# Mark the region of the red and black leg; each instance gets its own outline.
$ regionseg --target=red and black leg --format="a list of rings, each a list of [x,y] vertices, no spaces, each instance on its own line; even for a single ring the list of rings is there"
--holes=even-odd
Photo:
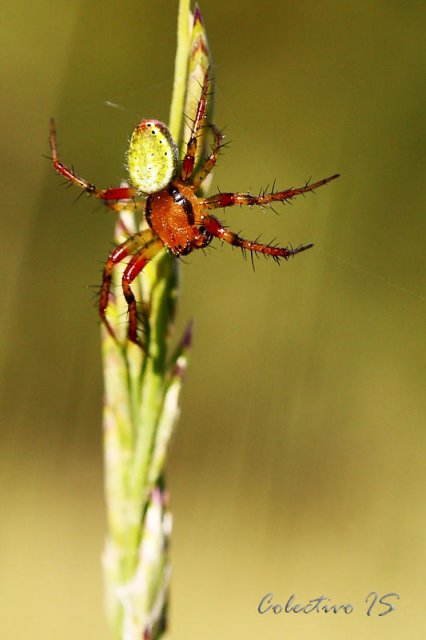
[[[282,258],[286,259],[304,251],[312,247],[311,243],[294,248],[288,247],[281,247],[270,244],[265,244],[254,241],[247,240],[241,237],[237,234],[225,228],[219,220],[213,216],[205,216],[202,220],[202,225],[209,234],[227,243],[240,248],[244,251],[248,251],[252,253],[259,253],[270,256],[277,262]]]
[[[129,319],[129,323],[128,336],[131,341],[138,343],[137,336],[137,316],[136,301],[130,286],[133,281],[146,265],[165,245],[153,234],[150,228],[132,236],[112,251],[104,267],[99,305],[99,312],[101,320],[104,324],[111,336],[116,339],[115,333],[106,316],[110,293],[113,267],[128,257],[132,256],[123,274],[122,281],[122,287],[125,298],[128,305]]]
[[[77,175],[72,168],[68,167],[59,160],[57,149],[55,121],[51,118],[50,123],[50,132],[49,139],[52,156],[52,161],[54,169],[61,175],[65,177],[70,183],[77,186],[88,194],[105,201],[111,208],[115,208],[114,201],[135,198],[138,194],[136,189],[128,187],[123,187],[107,189],[100,189],[94,184]]]
[[[220,193],[203,200],[203,206],[208,209],[224,208],[237,205],[260,206],[267,206],[274,202],[284,202],[290,200],[299,195],[313,191],[318,188],[327,184],[333,180],[339,177],[339,173],[311,184],[308,184],[302,187],[289,189],[282,191],[256,196],[249,193]]]
[[[124,296],[128,306],[128,336],[129,340],[141,346],[137,336],[138,320],[136,301],[135,297],[130,285],[140,273],[146,265],[164,246],[162,242],[157,239],[153,239],[151,243],[132,257],[123,274],[122,281],[122,287]]]
[[[192,183],[196,191],[201,187],[204,181],[210,173],[215,165],[219,157],[221,148],[224,146],[223,142],[223,135],[219,129],[214,125],[208,125],[213,134],[213,144],[210,155],[205,160],[201,166],[193,176]]]
[[[192,174],[194,169],[197,150],[199,131],[202,125],[202,122],[206,112],[208,87],[209,87],[209,69],[206,72],[201,90],[201,95],[197,107],[195,117],[192,123],[190,138],[187,144],[186,152],[182,162],[181,173],[182,180],[186,182],[190,180]]]

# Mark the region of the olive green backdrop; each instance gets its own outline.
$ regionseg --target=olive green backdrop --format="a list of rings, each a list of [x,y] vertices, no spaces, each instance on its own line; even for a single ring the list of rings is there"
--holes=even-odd
[[[231,140],[212,182],[222,190],[257,190],[276,179],[280,188],[340,172],[342,179],[274,213],[245,209],[226,213],[228,226],[249,236],[290,243],[315,242],[315,249],[278,267],[272,261],[256,260],[256,271],[228,246],[189,256],[183,263],[179,326],[194,317],[196,335],[168,474],[174,517],[171,631],[175,640],[195,638],[337,639],[424,638],[425,438],[425,161],[425,2],[388,0],[350,2],[207,0],[201,4],[215,61],[217,83],[215,120]],[[87,178],[109,186],[126,177],[123,158],[129,133],[142,116],[167,120],[173,70],[177,2],[165,1],[26,2],[17,0],[2,8],[1,129],[1,393],[1,637],[17,639],[105,639],[100,561],[105,526],[102,485],[101,424],[102,391],[98,319],[90,297],[111,243],[113,216],[97,204],[63,188],[42,154],[48,155],[48,118],[55,114],[62,157]],[[324,594],[337,604],[352,602],[353,614],[257,614],[259,599],[270,591],[281,604],[294,592],[301,603]],[[383,617],[365,616],[364,598],[372,591],[399,593],[396,613]]]

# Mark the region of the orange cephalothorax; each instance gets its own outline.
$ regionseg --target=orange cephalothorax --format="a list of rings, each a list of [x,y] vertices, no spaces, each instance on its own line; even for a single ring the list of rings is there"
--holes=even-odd
[[[204,228],[200,227],[203,216],[198,198],[194,192],[194,188],[186,184],[181,179],[175,179],[168,186],[157,193],[149,195],[146,201],[145,216],[148,224],[152,230],[162,241],[167,248],[176,256],[188,254],[192,249],[206,246],[211,240],[211,236],[205,232]]]

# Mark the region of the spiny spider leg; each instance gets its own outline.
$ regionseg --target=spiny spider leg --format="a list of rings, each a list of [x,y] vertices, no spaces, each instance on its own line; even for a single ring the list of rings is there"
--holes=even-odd
[[[128,337],[130,341],[139,344],[137,337],[137,325],[138,319],[137,314],[136,299],[130,286],[131,283],[143,269],[150,259],[145,256],[145,251],[142,250],[141,252],[133,256],[126,267],[122,279],[122,290],[128,306]]]
[[[207,95],[209,84],[209,70],[207,70],[204,77],[200,98],[198,102],[196,113],[192,125],[190,137],[187,146],[185,155],[182,161],[181,172],[181,177],[184,182],[189,181],[194,168],[197,149],[197,139],[201,124],[206,112],[207,99]]]
[[[137,343],[137,317],[135,299],[130,287],[130,285],[147,263],[165,246],[153,233],[151,229],[147,229],[130,237],[117,247],[111,252],[104,267],[99,305],[99,314],[101,319],[111,336],[116,339],[115,334],[106,317],[106,310],[108,306],[113,267],[131,255],[133,256],[126,268],[122,280],[122,287],[129,309],[129,339]]]
[[[123,199],[131,199],[137,196],[137,190],[132,188],[127,187],[106,189],[100,189],[94,184],[75,174],[73,169],[63,164],[58,158],[56,138],[56,129],[53,117],[50,121],[50,132],[49,139],[52,156],[52,162],[55,170],[73,184],[80,188],[88,194],[105,201],[111,208],[115,208],[113,203],[108,202]]]
[[[104,266],[99,304],[99,314],[101,319],[111,336],[116,339],[115,334],[106,317],[106,310],[108,306],[110,289],[111,288],[112,272],[113,268],[125,258],[130,255],[136,250],[138,243],[135,236],[131,236],[111,252]],[[148,235],[152,238],[152,232]],[[139,238],[140,243],[143,238]],[[149,233],[144,232],[146,236]]]
[[[164,247],[163,242],[158,238],[154,236],[152,240],[130,260],[123,274],[122,281],[122,287],[125,298],[128,305],[128,318],[129,322],[128,335],[129,340],[142,346],[138,340],[137,335],[138,317],[137,315],[136,300],[130,286],[149,261],[155,257]]]
[[[314,190],[326,184],[339,177],[339,173],[312,184],[297,188],[293,188],[278,192],[256,196],[249,193],[220,193],[203,200],[203,206],[208,209],[224,208],[236,205],[246,205],[250,206],[255,205],[262,206],[266,206],[273,202],[280,201],[282,202],[290,200],[297,196]]]
[[[218,219],[213,216],[205,216],[202,220],[203,227],[213,236],[232,245],[254,253],[260,253],[272,256],[274,260],[279,261],[280,257],[286,259],[291,256],[295,255],[308,249],[314,246],[312,244],[302,245],[296,248],[280,247],[260,243],[256,241],[249,241],[230,231],[223,227],[222,223]]]
[[[192,183],[196,192],[201,187],[203,182],[212,170],[216,163],[220,154],[220,150],[222,146],[223,135],[219,129],[213,124],[208,126],[212,130],[214,138],[211,153],[205,160],[200,168],[195,173],[192,180]]]

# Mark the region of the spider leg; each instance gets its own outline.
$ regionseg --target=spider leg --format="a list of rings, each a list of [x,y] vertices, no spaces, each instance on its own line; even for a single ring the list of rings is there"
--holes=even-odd
[[[52,161],[54,169],[61,175],[65,177],[70,183],[76,185],[88,194],[105,201],[106,202],[127,199],[132,199],[138,195],[137,189],[126,187],[106,189],[100,189],[94,184],[77,175],[72,168],[67,166],[60,161],[58,156],[56,138],[56,129],[53,117],[50,121],[50,130],[49,139],[52,156]]]
[[[274,260],[278,262],[282,258],[286,259],[292,256],[311,248],[313,244],[302,245],[296,248],[286,247],[281,247],[270,244],[263,244],[256,241],[247,240],[241,237],[237,234],[226,229],[218,219],[213,216],[205,216],[202,220],[202,226],[213,236],[232,245],[251,252],[272,256]]]
[[[182,181],[188,181],[192,174],[194,168],[197,149],[197,138],[201,125],[203,119],[205,115],[207,103],[207,95],[209,83],[209,70],[207,70],[204,79],[201,91],[201,95],[198,104],[194,120],[193,120],[190,137],[187,146],[185,155],[182,161],[181,174]]]
[[[128,238],[111,252],[104,266],[100,296],[99,301],[99,313],[101,320],[112,337],[116,339],[115,333],[106,316],[106,311],[108,306],[112,275],[112,271],[115,266],[130,255],[134,256],[127,266],[123,278],[123,291],[128,288],[133,299],[126,297],[129,307],[129,318],[134,324],[138,319],[134,317],[136,313],[136,307],[133,294],[130,289],[130,283],[143,268],[148,261],[162,248],[163,244],[154,235],[151,229],[147,229]],[[136,258],[140,258],[143,254],[145,261],[140,267],[139,270],[131,279],[129,283],[124,284],[125,274],[128,279],[128,272],[131,264]],[[136,343],[136,327],[132,328],[132,334]],[[130,313],[130,307],[129,300],[134,308],[134,312]],[[129,328],[129,338],[130,336],[130,326]]]
[[[214,125],[209,125],[213,133],[214,138],[211,153],[205,160],[202,165],[193,176],[192,183],[196,192],[201,187],[203,182],[212,170],[216,163],[220,154],[220,150],[222,146],[223,135],[219,129]]]
[[[164,246],[163,242],[158,238],[154,236],[149,242],[132,257],[125,269],[122,279],[122,287],[124,296],[128,305],[128,317],[129,321],[128,336],[129,340],[137,344],[140,344],[137,337],[138,318],[137,313],[136,300],[130,285],[135,279],[151,259],[155,257]]]
[[[212,209],[228,207],[236,205],[250,205],[267,206],[271,203],[276,201],[283,202],[290,200],[297,196],[314,190],[326,184],[339,177],[339,173],[311,184],[307,184],[303,187],[293,188],[278,192],[256,196],[249,193],[220,193],[203,200],[203,206],[208,209]]]

